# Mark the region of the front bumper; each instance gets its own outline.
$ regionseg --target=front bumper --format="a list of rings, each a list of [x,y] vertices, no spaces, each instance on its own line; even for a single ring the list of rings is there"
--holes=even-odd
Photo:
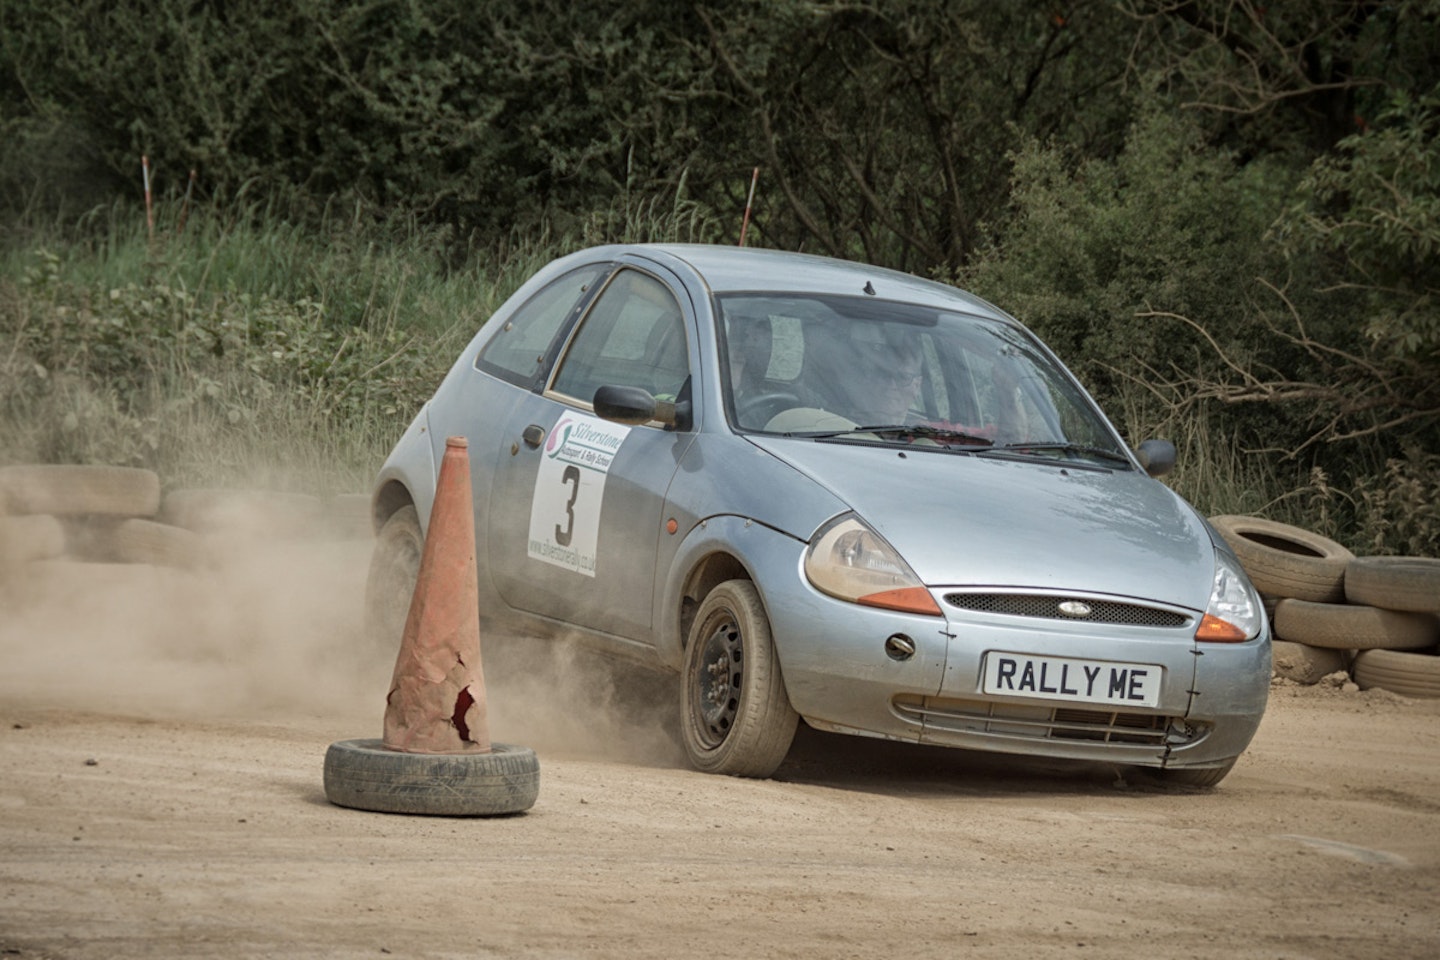
[[[1221,766],[1243,753],[1258,727],[1269,691],[1270,647],[1268,634],[1243,644],[1196,644],[1194,614],[1183,610],[1184,622],[1177,625],[1096,624],[957,609],[945,600],[955,590],[932,590],[946,617],[925,617],[869,608],[833,599],[814,590],[804,578],[800,550],[775,551],[754,574],[766,604],[791,704],[810,725],[828,731],[1002,753],[1174,768]],[[1119,705],[984,692],[983,671],[986,655],[1003,652],[1162,667],[1157,703],[1152,706]],[[914,649],[913,655],[897,659],[896,648]],[[898,635],[910,642],[887,646],[887,640]]]

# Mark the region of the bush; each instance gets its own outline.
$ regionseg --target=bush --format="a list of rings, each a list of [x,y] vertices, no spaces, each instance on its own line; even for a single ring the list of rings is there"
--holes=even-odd
[[[1055,348],[1105,406],[1112,406],[1125,382],[1151,383],[1189,377],[1217,362],[1201,336],[1178,317],[1192,318],[1218,340],[1231,345],[1254,344],[1248,301],[1266,255],[1259,238],[1282,200],[1273,171],[1240,167],[1225,153],[1205,147],[1197,129],[1174,115],[1151,111],[1134,125],[1123,152],[1112,160],[1075,160],[1062,148],[1029,141],[1014,155],[1013,214],[1001,243],[959,277],[960,282],[1011,311]]]

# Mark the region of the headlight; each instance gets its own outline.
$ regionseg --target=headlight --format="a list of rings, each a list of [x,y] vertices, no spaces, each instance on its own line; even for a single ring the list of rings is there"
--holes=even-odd
[[[1264,614],[1259,599],[1238,564],[1217,550],[1215,575],[1211,595],[1206,612],[1195,634],[1196,641],[1221,642],[1242,642],[1253,638],[1260,633]]]
[[[839,599],[866,605],[914,613],[939,616],[942,612],[931,594],[901,557],[881,536],[853,514],[839,517],[820,529],[812,541],[805,558],[805,572],[812,585],[822,592]]]

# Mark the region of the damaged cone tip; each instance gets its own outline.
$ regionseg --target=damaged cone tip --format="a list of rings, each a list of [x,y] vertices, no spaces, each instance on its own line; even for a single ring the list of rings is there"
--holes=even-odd
[[[416,584],[385,706],[383,745],[390,750],[428,754],[487,753],[491,751],[480,649],[476,553],[467,442],[463,437],[447,438]]]

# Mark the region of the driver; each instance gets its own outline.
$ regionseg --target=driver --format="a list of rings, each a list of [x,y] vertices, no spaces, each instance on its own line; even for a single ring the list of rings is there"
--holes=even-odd
[[[847,337],[837,338],[837,354],[821,388],[827,399],[825,408],[862,426],[898,426],[915,422],[912,410],[922,382],[922,357],[918,340],[904,335],[908,329],[863,321],[852,321]]]

